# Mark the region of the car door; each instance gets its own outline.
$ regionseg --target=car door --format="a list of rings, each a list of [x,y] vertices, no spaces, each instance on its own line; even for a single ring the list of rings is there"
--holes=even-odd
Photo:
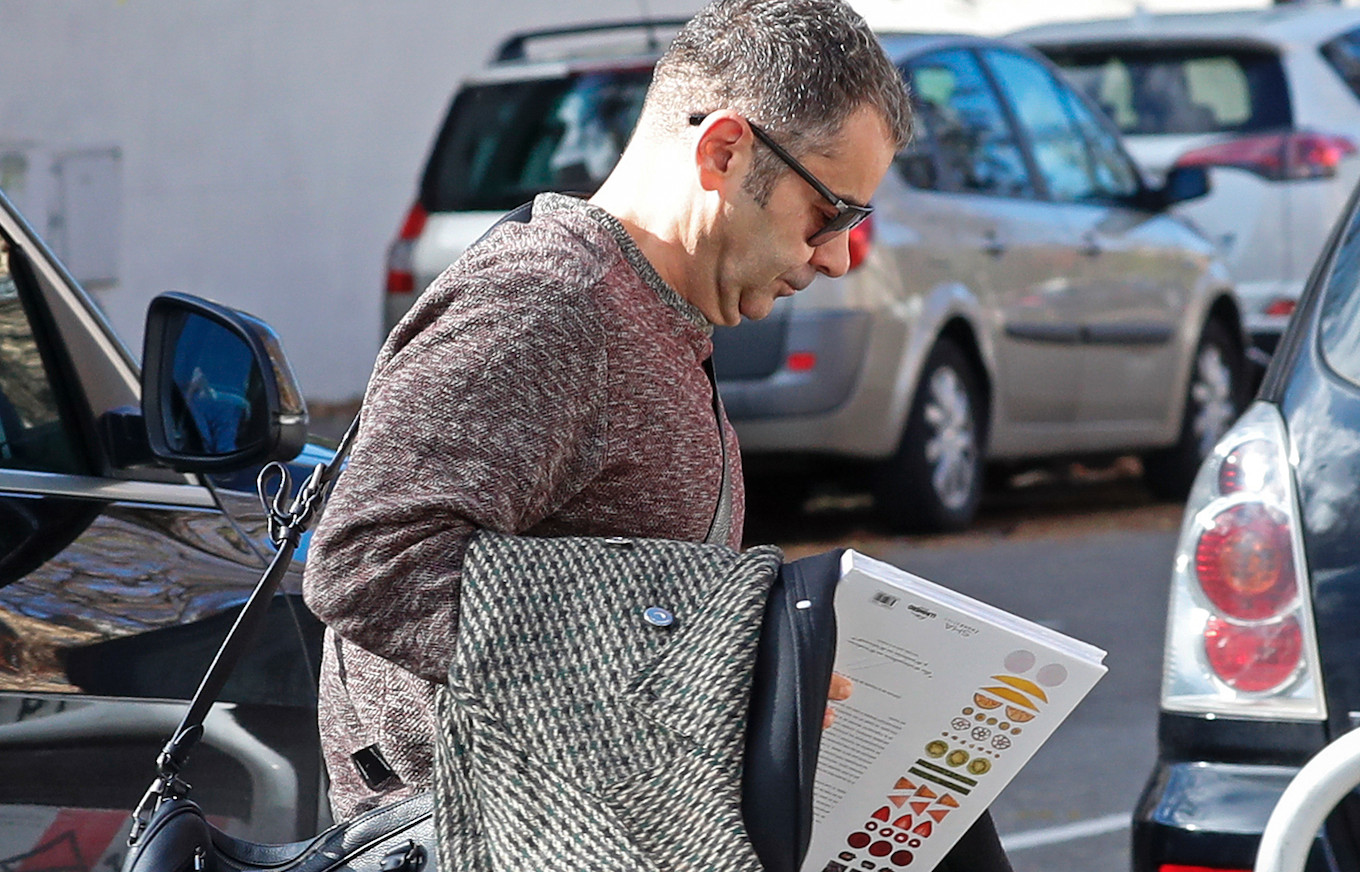
[[[1133,207],[1139,184],[1136,171],[1115,137],[1080,98],[1040,61],[1003,48],[983,52],[1028,137],[1036,164],[1053,201],[1060,205],[1080,256],[1073,278],[1072,314],[1081,323],[1082,375],[1075,429],[1085,450],[1127,446],[1139,429],[1149,431],[1165,423],[1177,395],[1178,331],[1202,270],[1202,253],[1186,249],[1187,232],[1161,215]]]
[[[919,241],[912,249],[936,265],[938,285],[963,287],[975,300],[994,364],[992,455],[1027,451],[1065,429],[1075,411],[1078,381],[1076,324],[1068,317],[1072,255],[1066,243],[1068,229],[1057,212],[1041,199],[1015,133],[992,84],[970,48],[948,48],[910,59],[904,67],[918,107],[918,146],[899,160],[899,168],[919,192],[903,205],[901,220]],[[917,274],[920,265],[903,264],[903,275]]]
[[[39,244],[6,210],[0,197],[0,870],[70,872],[119,867],[132,808],[153,779],[155,758],[176,725],[238,607],[262,572],[258,509],[251,516],[248,496],[224,491],[217,495],[195,479],[118,460],[119,408],[137,404],[136,372],[89,305]],[[183,775],[194,787],[194,798],[226,829],[272,842],[309,835],[317,826],[319,770],[315,729],[314,655],[302,643],[306,615],[292,615],[281,598],[268,627],[232,679]],[[240,514],[237,520],[222,510],[229,503]]]

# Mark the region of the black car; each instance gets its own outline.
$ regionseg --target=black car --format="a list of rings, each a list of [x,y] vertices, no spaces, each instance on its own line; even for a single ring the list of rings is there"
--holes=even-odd
[[[1172,572],[1161,703],[1158,761],[1135,812],[1132,861],[1136,872],[1171,872],[1193,868],[1251,869],[1266,820],[1295,771],[1324,745],[1360,723],[1360,208],[1353,195],[1309,280],[1298,310],[1278,348],[1257,398],[1202,465],[1187,505]],[[1309,869],[1360,869],[1360,801],[1352,794],[1333,812],[1309,856]]]
[[[0,869],[9,872],[72,872],[119,868],[131,811],[152,780],[156,755],[173,730],[235,613],[256,583],[272,551],[253,483],[254,464],[217,464],[217,473],[176,471],[152,460],[141,410],[140,369],[95,306],[0,194]],[[296,562],[263,632],[210,717],[206,738],[183,773],[200,804],[229,830],[263,841],[286,841],[313,834],[328,821],[316,732],[315,680],[321,628],[301,604]],[[293,464],[302,468],[329,459],[331,452],[310,445]],[[199,380],[210,390],[216,373],[205,362]]]

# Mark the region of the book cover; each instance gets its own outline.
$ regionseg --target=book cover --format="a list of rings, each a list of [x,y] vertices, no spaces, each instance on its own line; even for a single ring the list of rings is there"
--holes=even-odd
[[[1100,649],[848,549],[843,558],[836,596],[837,634],[836,670],[855,682],[851,699],[838,704],[835,724],[823,734],[815,786],[813,832],[803,872],[896,872],[932,869],[1105,673]]]

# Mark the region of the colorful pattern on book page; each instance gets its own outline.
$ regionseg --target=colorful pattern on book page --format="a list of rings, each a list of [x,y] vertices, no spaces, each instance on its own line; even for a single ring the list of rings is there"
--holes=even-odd
[[[1069,675],[1061,664],[1038,666],[1035,653],[1018,649],[1004,657],[1003,670],[975,689],[970,705],[964,706],[941,730],[939,737],[925,744],[922,756],[905,772],[896,776],[878,808],[867,808],[863,825],[849,835],[839,854],[824,867],[823,872],[897,872],[912,866],[917,850],[943,827],[962,799],[977,787],[1012,745],[1012,737],[1018,736],[1042,713],[1049,700],[1046,691],[1063,684]]]

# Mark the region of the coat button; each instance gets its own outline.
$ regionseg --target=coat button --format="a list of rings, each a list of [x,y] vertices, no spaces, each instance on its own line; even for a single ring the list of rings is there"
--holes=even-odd
[[[645,621],[654,626],[661,627],[667,627],[672,625],[675,621],[675,616],[667,609],[657,606],[652,606],[644,610],[643,615]]]

